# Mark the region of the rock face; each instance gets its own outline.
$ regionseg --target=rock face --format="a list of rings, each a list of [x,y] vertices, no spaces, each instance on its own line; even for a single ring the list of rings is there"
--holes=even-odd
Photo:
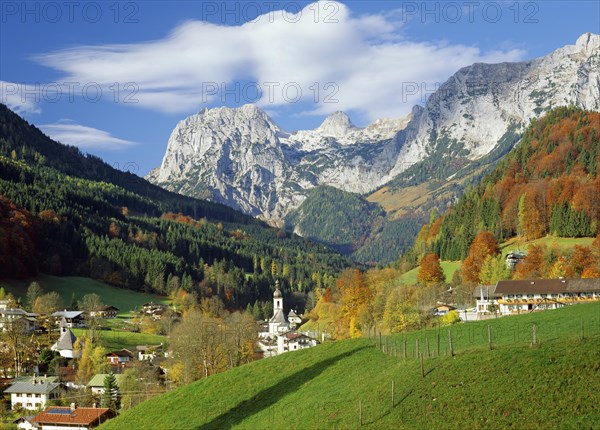
[[[280,224],[286,215],[304,200],[308,190],[318,185],[329,185],[349,192],[368,193],[385,184],[413,164],[431,157],[460,156],[474,161],[491,152],[511,126],[519,132],[531,119],[556,106],[573,105],[592,110],[600,110],[600,36],[586,32],[575,44],[561,48],[546,56],[528,62],[492,64],[474,64],[458,71],[429,98],[424,107],[416,106],[406,118],[379,120],[365,128],[355,127],[344,112],[334,112],[316,129],[288,133],[276,125],[266,113],[251,105],[235,108],[206,109],[180,122],[171,135],[162,164],[148,175],[149,180],[170,190],[223,203],[275,224]]]

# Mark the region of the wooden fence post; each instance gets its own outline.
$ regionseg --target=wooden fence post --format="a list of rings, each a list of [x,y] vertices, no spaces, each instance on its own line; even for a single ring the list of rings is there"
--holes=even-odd
[[[428,337],[426,337],[426,348],[427,356],[430,357],[431,357],[430,351],[430,347],[428,339]]]
[[[407,357],[407,345],[406,338],[404,338],[403,343],[403,358],[406,359]]]
[[[392,380],[392,390],[391,397],[392,405],[392,409],[394,408],[395,404],[394,397],[395,393],[394,384],[394,380]]]
[[[535,323],[533,325],[532,343],[533,346],[537,345],[537,327]]]
[[[492,338],[491,327],[488,323],[487,329],[488,327],[488,338],[489,350],[492,350]]]
[[[451,331],[449,328],[448,332],[449,336],[449,348],[450,354],[453,358],[454,355],[452,339]]]
[[[422,378],[425,378],[424,368],[424,364],[423,355],[421,352],[420,357],[420,365]]]
[[[362,421],[363,423],[362,416],[362,400],[359,400],[359,426],[362,427]]]

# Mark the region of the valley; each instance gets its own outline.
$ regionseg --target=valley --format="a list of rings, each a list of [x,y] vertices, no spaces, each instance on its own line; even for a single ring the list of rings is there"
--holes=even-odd
[[[39,2],[2,4],[0,35],[0,430],[129,429],[308,429],[349,428],[396,429],[594,429],[600,422],[600,104],[600,3],[564,2],[488,2],[480,4],[318,1],[301,5],[230,2],[139,2],[83,4],[84,14],[50,14],[56,5]]]

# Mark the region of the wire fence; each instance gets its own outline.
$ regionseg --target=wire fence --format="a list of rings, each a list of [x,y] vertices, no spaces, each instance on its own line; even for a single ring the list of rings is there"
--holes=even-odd
[[[513,318],[509,316],[477,322],[461,323],[456,325],[446,326],[439,325],[435,327],[413,332],[385,335],[375,329],[366,331],[366,337],[372,340],[374,345],[385,353],[405,359],[418,359],[421,354],[426,358],[431,357],[460,354],[465,351],[481,348],[493,349],[508,346],[524,346],[539,345],[544,342],[564,338],[583,338],[587,335],[600,334],[600,302],[577,315],[575,311],[572,318],[555,318],[552,310],[527,314],[520,318]]]

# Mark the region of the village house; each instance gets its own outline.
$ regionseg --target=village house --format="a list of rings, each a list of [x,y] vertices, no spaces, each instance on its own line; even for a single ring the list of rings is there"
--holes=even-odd
[[[151,302],[147,302],[142,305],[142,309],[144,313],[151,314],[158,310],[162,310],[166,309],[166,305],[159,303]]]
[[[44,411],[34,416],[31,421],[35,425],[41,430],[87,430],[96,427],[114,417],[114,413],[108,408],[85,407],[75,407],[74,403],[69,407],[60,407],[54,406],[46,408]]]
[[[121,350],[109,352],[106,356],[107,359],[110,364],[116,366],[124,366],[133,360],[133,352],[126,349],[121,349]]]
[[[163,350],[163,345],[162,344],[158,345],[140,345],[136,346],[136,351],[138,355],[138,361],[151,361],[155,358],[162,354]]]
[[[517,313],[553,309],[572,304],[600,301],[600,279],[558,279],[509,280],[499,281],[495,289],[495,294],[500,296],[497,300],[500,307],[500,313],[506,315]]]
[[[119,309],[113,306],[107,305],[109,306],[104,306],[99,309],[96,311],[89,312],[91,317],[96,317],[106,319],[112,319],[116,318],[118,313]]]
[[[290,310],[288,314],[288,320],[290,324],[290,327],[293,329],[297,328],[302,322],[301,317],[297,315],[297,314],[294,310]]]
[[[279,335],[277,338],[277,354],[281,354],[285,352],[292,351],[314,347],[320,343],[317,340],[310,337],[300,333],[290,332],[283,335]]]
[[[105,378],[110,375],[106,374],[95,374],[92,378],[87,384],[87,388],[90,389],[93,394],[97,394],[99,395],[105,393],[104,384]],[[117,385],[118,387],[121,383],[125,375],[119,374],[114,374]]]
[[[85,385],[79,385],[76,381],[77,370],[74,364],[71,366],[64,366],[58,368],[58,379],[66,388],[71,389],[76,389],[85,388]]]
[[[473,296],[476,300],[476,314],[478,318],[483,316],[492,314],[498,311],[499,307],[497,299],[500,296],[495,293],[496,285],[480,285],[475,288],[473,292]]]
[[[447,314],[451,311],[457,309],[453,306],[444,304],[443,304],[436,306],[433,310],[433,315],[436,316],[442,316]]]
[[[85,313],[82,311],[67,311],[66,309],[62,311],[55,311],[51,316],[61,321],[64,319],[67,328],[72,328],[83,327],[85,324]]]
[[[505,258],[505,263],[507,268],[513,270],[515,269],[517,264],[523,260],[527,255],[527,252],[518,250],[514,251],[512,251],[507,254]]]
[[[12,411],[21,408],[33,411],[43,408],[52,400],[58,400],[63,390],[61,384],[58,382],[56,377],[47,377],[33,376],[35,377],[21,378],[16,379],[3,393],[11,395],[11,405]]]
[[[21,430],[34,430],[38,428],[32,421],[34,415],[26,415],[28,416],[24,416],[20,417],[13,421],[13,424],[16,424],[17,428]]]
[[[6,331],[10,325],[15,324],[22,324],[25,331],[30,333],[35,331],[36,327],[36,318],[39,314],[28,312],[22,309],[16,308],[15,309],[9,308],[0,308],[0,331]]]

